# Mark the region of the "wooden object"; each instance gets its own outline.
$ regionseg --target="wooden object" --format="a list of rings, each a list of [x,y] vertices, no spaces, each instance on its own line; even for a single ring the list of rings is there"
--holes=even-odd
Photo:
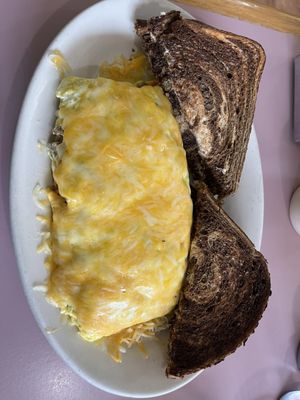
[[[235,17],[255,23],[280,31],[300,35],[300,0],[180,0],[181,3],[192,5],[214,12],[231,17]]]

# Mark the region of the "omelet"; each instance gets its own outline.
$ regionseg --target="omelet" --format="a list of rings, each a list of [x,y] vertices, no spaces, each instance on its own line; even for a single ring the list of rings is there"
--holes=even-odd
[[[190,233],[192,221],[192,207],[186,158],[178,125],[172,113],[171,105],[159,86],[136,84],[141,81],[152,81],[144,56],[139,56],[130,61],[123,59],[116,65],[105,65],[99,72],[103,74],[94,80],[70,76],[63,78],[57,90],[59,105],[56,124],[63,130],[64,151],[53,169],[55,189],[47,191],[52,210],[49,270],[49,277],[47,287],[47,299],[69,317],[84,339],[94,341],[120,334],[125,329],[163,317],[171,312],[177,302],[185,271],[190,242]]]

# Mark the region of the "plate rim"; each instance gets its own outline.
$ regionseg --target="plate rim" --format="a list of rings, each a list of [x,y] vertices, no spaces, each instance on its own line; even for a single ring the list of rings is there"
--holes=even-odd
[[[31,293],[32,289],[28,284],[26,276],[26,270],[23,266],[24,262],[21,256],[21,252],[19,246],[19,236],[17,232],[17,221],[13,211],[15,206],[18,202],[18,196],[14,187],[14,178],[18,172],[17,163],[18,157],[16,156],[20,147],[21,129],[26,120],[26,112],[29,106],[29,102],[38,76],[41,70],[44,59],[48,57],[49,51],[60,37],[64,35],[67,30],[80,19],[83,15],[91,12],[91,10],[101,8],[103,3],[113,2],[113,0],[103,0],[92,5],[77,14],[66,24],[59,31],[48,45],[42,55],[33,72],[25,93],[17,122],[13,141],[9,183],[9,209],[10,229],[13,246],[23,290],[35,322],[51,347],[67,366],[73,370],[78,375],[90,384],[99,389],[111,394],[124,397],[141,398],[145,398],[156,397],[171,393],[181,388],[193,380],[203,372],[202,370],[190,375],[183,380],[177,381],[175,385],[170,388],[151,393],[129,393],[116,389],[111,388],[93,378],[87,373],[81,369],[77,363],[73,362],[64,349],[52,335],[47,334],[43,328],[43,324],[34,297]],[[259,170],[261,187],[259,189],[262,196],[262,200],[260,220],[260,231],[258,235],[258,251],[260,248],[262,239],[264,212],[264,194],[262,166],[258,142],[254,126],[252,126],[255,144],[258,152],[257,157],[259,161]],[[180,11],[192,19],[195,19],[189,12],[168,0],[159,1],[155,0],[159,4]],[[144,1],[140,0],[141,4]]]

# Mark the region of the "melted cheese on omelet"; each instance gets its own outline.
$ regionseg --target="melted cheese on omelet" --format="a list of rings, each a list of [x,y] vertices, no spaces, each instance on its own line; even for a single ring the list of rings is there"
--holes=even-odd
[[[133,83],[117,81],[105,78],[89,79],[67,77],[61,83],[56,94],[60,100],[58,123],[63,127],[65,150],[60,163],[52,173],[60,195],[50,190],[49,194],[52,210],[50,271],[47,298],[69,316],[84,338],[92,341],[118,333],[124,329],[168,314],[176,304],[186,267],[192,218],[192,205],[189,186],[187,165],[178,125],[172,115],[170,103],[159,87],[145,86],[138,88]],[[132,76],[128,81],[137,81],[136,76]]]

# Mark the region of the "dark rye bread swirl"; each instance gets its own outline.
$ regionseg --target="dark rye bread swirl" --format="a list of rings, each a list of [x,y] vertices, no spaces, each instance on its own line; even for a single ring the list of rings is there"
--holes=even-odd
[[[266,261],[261,253],[256,251],[252,243],[248,238],[220,207],[213,196],[209,192],[203,183],[194,192],[194,217],[191,246],[188,262],[188,267],[175,312],[170,328],[167,375],[173,377],[181,377],[218,363],[244,343],[256,327],[266,307],[270,293],[270,278]]]
[[[194,181],[203,178],[213,193],[223,197],[237,190],[246,153],[253,118],[258,88],[265,61],[264,49],[253,40],[217,29],[195,20],[182,19],[179,12],[172,11],[164,15],[146,20],[137,20],[135,27],[138,35],[142,40],[143,48],[149,59],[154,73],[172,104],[174,114],[179,122],[191,174]]]

